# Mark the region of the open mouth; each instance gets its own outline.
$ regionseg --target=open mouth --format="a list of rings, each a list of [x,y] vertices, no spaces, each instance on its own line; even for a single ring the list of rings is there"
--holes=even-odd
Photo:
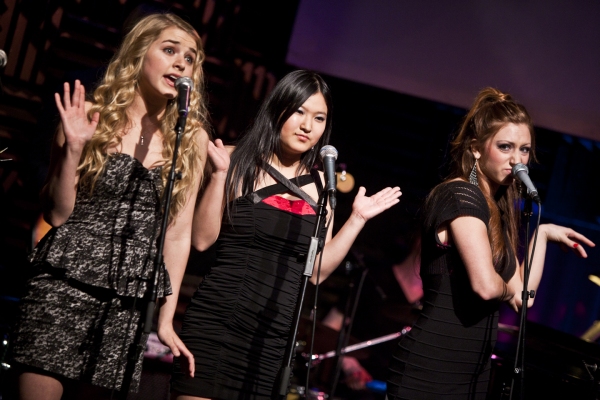
[[[175,75],[167,75],[165,77],[168,82],[170,82],[171,86],[175,87],[175,82],[179,77]]]

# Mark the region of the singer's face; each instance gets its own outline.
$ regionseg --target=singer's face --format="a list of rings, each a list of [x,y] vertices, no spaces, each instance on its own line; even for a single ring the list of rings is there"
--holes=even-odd
[[[327,106],[324,98],[321,93],[316,93],[307,99],[298,110],[291,115],[282,126],[281,135],[281,148],[284,157],[299,159],[301,155],[316,145],[323,134],[325,130],[327,121]]]
[[[513,182],[512,168],[515,164],[520,163],[527,164],[529,160],[531,148],[531,135],[527,125],[509,123],[504,126],[492,137],[485,143],[481,152],[474,152],[475,156],[480,155],[478,162],[479,172],[482,174],[478,178],[481,184],[482,179],[489,188],[492,195],[502,185],[508,185]]]
[[[144,58],[141,72],[139,82],[140,91],[144,97],[152,96],[146,99],[152,101],[152,97],[162,100],[175,98],[177,94],[175,83],[176,79],[183,76],[191,77],[193,70],[194,61],[197,55],[196,43],[193,37],[186,32],[176,27],[169,27],[163,31],[155,41],[150,45]]]

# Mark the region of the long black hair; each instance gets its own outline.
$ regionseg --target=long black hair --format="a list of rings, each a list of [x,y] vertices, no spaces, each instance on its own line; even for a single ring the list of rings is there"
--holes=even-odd
[[[256,117],[250,128],[240,139],[231,156],[230,166],[226,181],[226,201],[227,205],[240,194],[243,196],[253,191],[255,182],[258,178],[263,166],[269,163],[274,154],[281,159],[281,130],[287,119],[301,107],[308,98],[320,92],[323,96],[327,107],[326,128],[318,143],[310,150],[302,154],[297,173],[304,170],[310,170],[318,160],[317,156],[321,147],[328,144],[332,129],[332,101],[330,89],[321,76],[314,72],[306,70],[295,70],[284,76],[277,84],[261,105]]]

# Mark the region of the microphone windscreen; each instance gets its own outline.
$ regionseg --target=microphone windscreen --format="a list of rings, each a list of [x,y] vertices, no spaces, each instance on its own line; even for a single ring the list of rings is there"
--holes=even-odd
[[[2,50],[0,48],[0,68],[5,67],[8,61],[6,53]]]
[[[512,169],[512,173],[513,177],[517,177],[519,172],[525,172],[527,175],[529,172],[528,167],[525,165],[521,163],[518,163],[514,165]]]
[[[191,78],[187,77],[180,77],[176,79],[175,84],[176,88],[178,88],[179,89],[182,85],[188,87],[189,89],[193,89],[193,82]]]
[[[320,153],[321,160],[328,156],[333,156],[335,160],[337,160],[338,152],[335,147],[334,147],[330,145],[326,145],[321,148]]]

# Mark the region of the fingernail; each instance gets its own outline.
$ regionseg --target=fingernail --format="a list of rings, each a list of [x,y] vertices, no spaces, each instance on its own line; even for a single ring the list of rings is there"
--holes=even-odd
[[[575,248],[576,248],[580,245],[578,243],[574,243],[573,246]]]

